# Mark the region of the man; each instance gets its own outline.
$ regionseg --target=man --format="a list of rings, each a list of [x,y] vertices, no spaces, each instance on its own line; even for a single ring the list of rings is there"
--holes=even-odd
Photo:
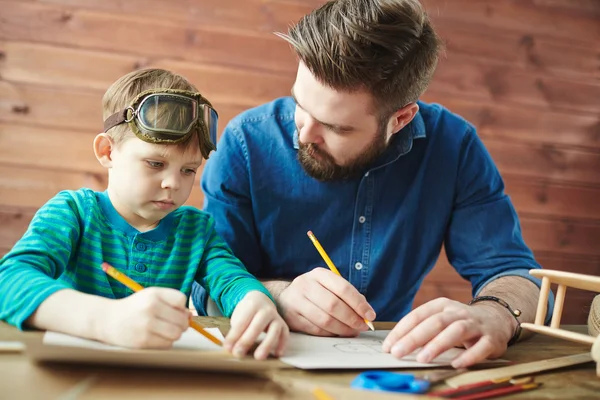
[[[226,127],[217,150],[207,164],[202,179],[206,210],[214,216],[219,231],[251,272],[261,279],[276,299],[280,311],[292,330],[325,336],[351,336],[367,329],[364,320],[400,321],[384,342],[383,349],[399,358],[422,346],[417,361],[428,362],[450,347],[463,346],[469,349],[452,362],[454,367],[468,366],[487,357],[499,357],[519,336],[519,322],[533,321],[539,292],[538,282],[527,274],[530,268],[540,268],[524,243],[514,208],[503,191],[503,181],[472,125],[442,107],[417,101],[429,83],[437,64],[440,42],[420,4],[414,0],[337,0],[328,3],[301,19],[284,38],[292,45],[300,60],[291,98],[282,98],[241,114]],[[471,283],[477,300],[470,306],[447,299],[437,299],[410,312],[415,293],[438,257],[443,243],[452,266]],[[324,263],[305,233],[312,230],[341,272],[342,278],[323,267]],[[203,307],[202,293],[195,293],[196,306]]]

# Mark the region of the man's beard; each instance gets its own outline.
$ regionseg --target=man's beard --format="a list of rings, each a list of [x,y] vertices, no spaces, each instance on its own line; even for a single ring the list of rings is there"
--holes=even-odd
[[[344,166],[337,165],[330,154],[318,148],[315,144],[311,143],[307,144],[299,143],[298,159],[303,168],[308,175],[320,181],[344,180],[357,178],[363,174],[365,169],[371,165],[387,148],[385,130],[380,128],[378,134],[365,150]],[[318,159],[313,156],[318,155]]]

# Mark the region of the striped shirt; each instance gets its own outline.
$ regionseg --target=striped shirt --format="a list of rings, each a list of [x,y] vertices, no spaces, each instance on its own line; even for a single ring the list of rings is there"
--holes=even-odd
[[[0,318],[22,329],[24,322],[46,298],[57,291],[68,288],[108,298],[118,299],[131,295],[132,291],[103,272],[100,265],[105,261],[143,286],[157,286],[178,289],[189,297],[193,281],[197,282],[205,288],[225,316],[230,316],[238,302],[250,291],[258,290],[271,297],[269,293],[259,281],[247,271],[216,232],[213,219],[206,213],[190,206],[182,206],[162,219],[156,228],[147,232],[140,232],[125,221],[114,208],[106,192],[95,192],[88,188],[75,191],[62,191],[38,210],[24,235],[0,261]]]

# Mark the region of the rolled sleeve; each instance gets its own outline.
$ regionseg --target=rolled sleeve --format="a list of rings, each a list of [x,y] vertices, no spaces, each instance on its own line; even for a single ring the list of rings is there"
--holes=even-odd
[[[529,270],[542,268],[534,259],[532,252],[524,242],[517,214],[509,198],[504,192],[504,184],[492,159],[472,128],[467,132],[463,143],[456,187],[455,204],[445,240],[445,246],[448,259],[460,275],[471,282],[474,296],[490,282],[503,276],[521,276],[533,282],[540,288],[541,280],[529,275]],[[549,316],[554,303],[552,294],[549,298]]]

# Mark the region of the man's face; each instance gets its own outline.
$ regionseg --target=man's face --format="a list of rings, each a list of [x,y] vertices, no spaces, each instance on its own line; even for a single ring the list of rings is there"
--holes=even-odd
[[[350,93],[336,91],[318,82],[306,67],[300,63],[292,94],[296,102],[295,121],[299,136],[299,146],[298,159],[309,176],[323,181],[352,178],[357,176],[383,153],[389,140],[387,125],[379,123],[375,115],[369,112],[372,108],[372,99],[370,94],[364,91],[359,91]]]

